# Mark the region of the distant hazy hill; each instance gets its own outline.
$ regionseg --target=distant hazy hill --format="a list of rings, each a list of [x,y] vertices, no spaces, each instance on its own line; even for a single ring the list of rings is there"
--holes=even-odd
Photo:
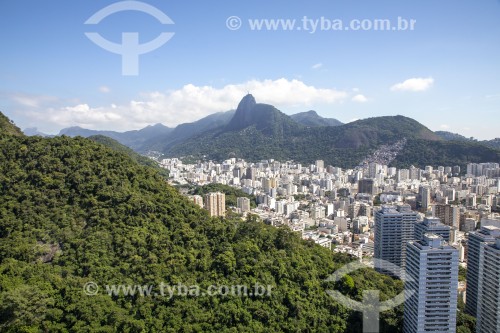
[[[408,148],[403,149],[393,164],[398,166],[448,164],[463,164],[471,161],[500,160],[500,152],[479,143],[446,142],[433,132],[413,119],[402,116],[393,116],[369,118],[338,126],[313,127],[301,125],[270,105],[256,103],[252,95],[247,95],[240,103],[233,117],[228,125],[197,135],[164,151],[167,155],[174,156],[192,155],[220,159],[236,156],[254,160],[274,158],[283,160],[292,159],[306,163],[310,163],[316,159],[322,159],[329,164],[345,167],[354,167],[369,153],[382,145],[394,143],[406,137]]]
[[[145,152],[150,150],[161,151],[165,151],[170,147],[189,138],[210,130],[226,125],[232,118],[235,110],[224,112],[220,112],[212,114],[194,122],[181,124],[176,127],[173,131],[159,136],[154,137],[144,142],[141,146],[140,150]]]
[[[485,146],[496,149],[500,149],[500,138],[496,138],[491,140],[485,140],[479,141],[476,139],[472,137],[468,138],[460,134],[443,131],[434,132],[443,139],[447,141],[459,141],[473,143],[478,143],[482,146]]]
[[[169,134],[174,130],[161,124],[155,124],[157,125],[148,126],[142,129],[124,132],[89,130],[77,126],[75,127],[66,128],[60,131],[59,135],[64,135],[72,137],[78,136],[87,137],[95,135],[103,135],[111,138],[135,150],[140,150],[144,143],[154,138]]]
[[[33,128],[27,128],[23,130],[23,133],[28,136],[34,136],[49,137],[53,137],[53,135],[51,135],[38,131],[39,130],[35,127]]]
[[[500,138],[495,138],[495,139],[487,141],[483,141],[484,144],[489,146],[493,148],[500,149]]]
[[[324,118],[318,115],[316,111],[310,110],[312,111],[303,112],[291,115],[290,117],[295,121],[303,125],[308,126],[314,127],[323,126],[336,126],[343,125],[343,123],[336,119],[332,118]]]
[[[449,141],[471,141],[471,139],[459,134],[446,131],[437,131],[434,133],[443,139]]]

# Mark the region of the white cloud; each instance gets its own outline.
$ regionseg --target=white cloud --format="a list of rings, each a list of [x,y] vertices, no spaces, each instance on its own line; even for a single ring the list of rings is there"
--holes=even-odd
[[[45,104],[57,101],[57,98],[52,96],[36,95],[27,94],[23,93],[17,93],[13,94],[6,94],[11,100],[20,105],[25,107],[36,108],[43,106]]]
[[[252,80],[244,83],[227,85],[221,88],[215,88],[211,86],[197,86],[190,84],[186,85],[179,89],[165,92],[151,92],[140,94],[142,98],[121,104],[117,103],[106,106],[91,106],[90,103],[81,102],[71,105],[33,110],[29,110],[30,116],[37,118],[41,122],[50,123],[52,127],[82,126],[91,129],[109,129],[122,131],[142,128],[153,123],[162,123],[168,126],[175,126],[181,123],[191,122],[216,112],[234,109],[243,96],[248,92],[254,95],[258,102],[271,104],[279,108],[298,107],[309,108],[317,104],[331,104],[344,101],[349,97],[349,93],[334,89],[316,88],[298,80],[288,80],[283,78],[275,80]]]
[[[314,71],[315,70],[319,69],[323,67],[323,64],[321,63],[317,63],[315,64],[311,67]]]
[[[403,82],[399,83],[396,84],[391,87],[391,91],[407,91],[418,92],[427,90],[433,86],[434,80],[431,76],[427,78],[412,78],[408,79]]]
[[[66,126],[77,125],[90,128],[99,127],[98,124],[112,124],[116,121],[120,121],[123,117],[117,112],[113,112],[113,104],[108,108],[92,108],[87,104],[77,104],[79,105],[59,108],[57,109],[50,108],[45,112],[39,114],[39,116],[45,116],[52,122],[57,124]]]
[[[351,100],[355,102],[362,103],[364,103],[368,101],[368,100],[365,96],[361,94],[356,94],[358,95],[353,96]]]
[[[111,89],[107,86],[104,85],[99,87],[99,91],[102,93],[110,93],[111,91]]]
[[[440,128],[443,129],[449,129],[450,127],[450,126],[446,124],[444,124],[440,125]]]

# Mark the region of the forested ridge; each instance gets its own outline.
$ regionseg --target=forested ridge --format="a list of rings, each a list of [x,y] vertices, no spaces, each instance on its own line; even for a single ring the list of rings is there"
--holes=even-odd
[[[340,266],[351,260],[302,239],[290,231],[232,217],[228,219],[213,218],[183,197],[153,168],[142,166],[126,155],[87,139],[63,137],[51,138],[12,136],[0,128],[0,332],[19,332],[361,332],[360,315],[340,305],[327,294],[325,290],[337,287],[358,300],[367,286],[380,289],[383,298],[389,298],[401,290],[401,282],[380,275],[370,270],[362,271],[334,286],[323,281]],[[199,285],[204,288],[210,285],[272,285],[273,291],[269,297],[175,297],[108,296],[102,286],[114,284],[156,285],[167,284]],[[382,332],[395,332],[399,331],[401,311],[397,309],[383,315]],[[99,294],[88,297],[82,288],[91,281],[100,286]]]

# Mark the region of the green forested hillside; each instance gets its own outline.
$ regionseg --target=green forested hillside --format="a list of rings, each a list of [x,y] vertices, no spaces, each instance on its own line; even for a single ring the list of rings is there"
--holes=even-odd
[[[500,162],[500,150],[479,142],[453,141],[440,140],[425,128],[413,126],[411,119],[403,117],[382,117],[378,119],[372,119],[334,127],[300,128],[290,131],[283,131],[283,127],[277,126],[275,133],[270,135],[258,130],[254,125],[239,131],[210,131],[172,147],[165,155],[170,156],[190,156],[220,160],[235,157],[245,158],[250,161],[258,161],[263,159],[292,160],[303,163],[311,163],[318,159],[324,160],[326,164],[348,168],[353,168],[368,155],[383,144],[392,144],[403,138],[408,138],[407,143],[392,165],[406,168],[412,165],[423,168],[427,165],[441,165],[445,166],[458,165],[464,166],[468,163],[493,162]]]
[[[21,130],[8,118],[2,113],[0,111],[0,135],[5,134],[9,135],[22,136],[23,134]]]
[[[409,140],[404,148],[404,153],[398,155],[392,165],[398,167],[408,167],[413,165],[422,167],[426,165],[434,165],[449,166],[456,165],[465,166],[466,163],[475,162],[500,162],[500,150],[492,148],[480,143],[471,141],[443,141]]]
[[[294,114],[290,116],[293,120],[303,125],[308,126],[314,127],[327,126],[339,126],[344,124],[338,120],[334,118],[324,118],[318,115],[316,111],[310,110],[310,111]]]
[[[163,175],[168,178],[169,174],[168,170],[160,167],[157,162],[150,159],[145,156],[140,155],[130,148],[113,139],[103,135],[96,135],[88,137],[91,140],[100,143],[110,148],[115,151],[122,153],[126,155],[141,165],[148,166],[156,169]]]
[[[0,135],[0,332],[290,332],[360,332],[360,316],[337,304],[324,290],[334,286],[323,283],[324,279],[348,259],[301,239],[287,229],[279,229],[254,222],[243,222],[211,218],[176,192],[156,170],[139,165],[129,157],[88,139],[63,137],[49,139]],[[158,285],[162,282],[168,285],[200,285],[203,289],[210,285],[269,285],[273,287],[270,297],[199,297],[109,296],[105,291],[105,284]],[[402,288],[400,283],[370,271],[369,283],[382,291],[382,298],[391,297]],[[382,322],[383,332],[399,332],[399,310],[384,315]],[[366,286],[364,280],[354,278],[356,284],[346,283],[336,286],[359,299]],[[100,288],[95,296],[85,295],[83,286],[94,281]]]

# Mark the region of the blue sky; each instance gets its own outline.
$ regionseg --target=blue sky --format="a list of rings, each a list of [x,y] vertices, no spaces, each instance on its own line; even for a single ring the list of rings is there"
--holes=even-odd
[[[500,137],[500,0],[465,1],[459,0],[378,1],[370,0],[288,1],[194,1],[144,0],[170,17],[176,24],[164,25],[150,15],[135,11],[122,11],[109,16],[96,25],[83,24],[97,11],[119,1],[59,0],[0,0],[0,109],[22,128],[37,127],[43,132],[56,133],[62,128],[76,125],[97,129],[129,130],[160,122],[169,126],[198,119],[208,114],[234,108],[246,92],[250,91],[258,101],[270,103],[289,114],[314,109],[322,116],[333,117],[345,122],[368,117],[400,114],[414,118],[433,130],[447,130],[482,139]],[[304,16],[313,20],[341,20],[347,26],[351,20],[389,19],[394,24],[399,17],[416,20],[414,31],[314,31],[256,31],[251,29],[248,20],[259,19],[294,19],[299,27]],[[97,32],[110,41],[120,43],[122,32],[138,32],[140,44],[154,39],[162,32],[174,32],[173,38],[161,47],[139,57],[139,76],[123,76],[121,69],[121,56],[102,49],[87,38],[84,32]],[[243,24],[239,30],[229,30],[225,22],[229,16],[238,16]]]

